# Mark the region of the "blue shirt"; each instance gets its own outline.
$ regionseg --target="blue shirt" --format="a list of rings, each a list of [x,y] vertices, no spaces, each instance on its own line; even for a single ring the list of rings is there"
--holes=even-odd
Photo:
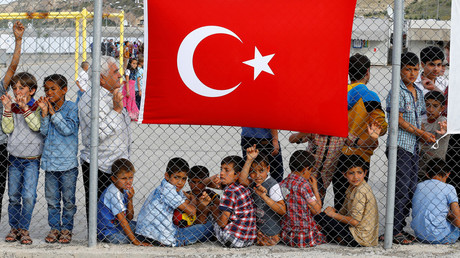
[[[411,226],[414,230],[416,237],[423,241],[433,242],[443,240],[448,235],[456,232],[456,238],[459,238],[459,230],[447,220],[450,204],[458,201],[456,190],[452,185],[447,184],[435,179],[431,179],[418,184],[412,201],[412,219]]]
[[[78,129],[79,125],[78,112],[78,106],[73,102],[66,100],[59,110],[52,116],[49,115],[41,119],[41,124],[40,131],[44,138],[44,147],[41,159],[41,168],[46,171],[64,171],[69,170],[78,166],[78,161],[77,157],[78,153]]]
[[[423,92],[415,86],[414,87],[417,93],[417,100],[415,100],[413,95],[408,89],[405,84],[401,80],[400,84],[399,105],[399,113],[402,113],[403,119],[415,127],[419,129],[421,128],[422,115],[426,113],[426,107]],[[398,138],[397,140],[398,146],[413,154],[417,153],[416,152],[416,148],[418,144],[418,137],[414,134],[408,132],[400,127],[398,127]],[[386,100],[387,110],[390,118],[391,102],[391,89]]]
[[[100,198],[98,202],[97,217],[97,222],[98,238],[102,240],[106,236],[121,232],[124,232],[116,216],[122,212],[126,212],[127,210],[128,197],[127,192],[122,192],[112,183],[103,193]]]
[[[138,91],[143,90],[142,83],[142,81],[144,70],[142,67],[138,67],[137,69],[136,78],[135,91]],[[138,78],[140,78],[140,85],[138,85]]]
[[[260,128],[242,127],[242,131],[241,135],[244,137],[256,138],[261,139],[270,139],[274,138],[272,136],[271,129]]]
[[[136,228],[136,233],[160,242],[165,245],[176,246],[176,228],[173,224],[173,211],[186,201],[186,198],[182,191],[177,192],[176,187],[168,182],[166,179],[163,179],[160,185],[153,191],[145,202],[139,213]]]

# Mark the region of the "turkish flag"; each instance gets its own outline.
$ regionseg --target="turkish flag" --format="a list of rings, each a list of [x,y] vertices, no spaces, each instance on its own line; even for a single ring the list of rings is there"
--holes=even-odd
[[[151,0],[145,1],[146,15],[145,33],[146,37],[144,82],[146,86],[140,117],[141,123],[175,124],[226,125],[291,130],[337,136],[346,136],[348,123],[347,114],[347,97],[348,65],[353,18],[356,1],[330,0],[326,1],[282,0]]]

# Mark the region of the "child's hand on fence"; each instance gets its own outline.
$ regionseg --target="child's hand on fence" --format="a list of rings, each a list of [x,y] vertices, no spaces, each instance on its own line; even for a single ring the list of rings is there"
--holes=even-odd
[[[7,93],[3,95],[2,94],[1,99],[2,103],[5,111],[7,112],[11,112],[11,108],[12,100],[11,96]]]
[[[440,129],[435,131],[437,132],[435,133],[441,134],[439,135],[443,135],[447,133],[447,121],[441,121],[443,122],[439,122]]]
[[[376,122],[371,122],[373,123],[368,124],[367,129],[368,127],[368,133],[370,137],[374,139],[378,139],[382,130],[381,126]]]
[[[113,91],[113,110],[121,114],[121,113],[123,109],[123,95],[118,88]]]
[[[253,160],[258,156],[259,152],[258,148],[257,150],[255,143],[253,146],[246,149],[247,157],[248,160]]]
[[[425,78],[422,74],[421,79],[421,81],[424,88],[431,91],[431,90],[435,90],[436,88],[436,87],[433,81],[430,79],[426,77]]]
[[[328,206],[324,211],[327,216],[332,217],[334,217],[332,216],[336,213],[336,209],[330,206]]]
[[[37,101],[38,104],[41,110],[41,113],[42,117],[46,117],[48,114],[48,104],[45,97],[40,97]]]
[[[199,207],[202,208],[207,207],[211,202],[211,197],[205,192],[203,192],[201,196],[198,199],[199,203]]]
[[[21,22],[20,21],[16,21],[13,26],[13,32],[16,40],[22,40],[22,37],[24,33],[25,29],[25,28]]]
[[[15,99],[15,100],[18,105],[22,110],[26,110],[26,108],[28,109],[27,103],[26,96],[21,94],[18,94]]]
[[[221,182],[220,177],[219,175],[215,175],[211,177],[212,182],[217,186],[221,187]]]

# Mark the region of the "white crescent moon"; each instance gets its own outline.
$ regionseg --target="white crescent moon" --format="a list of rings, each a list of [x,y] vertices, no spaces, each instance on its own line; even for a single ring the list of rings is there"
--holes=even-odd
[[[241,39],[233,32],[225,28],[217,26],[204,26],[193,31],[186,36],[179,47],[177,59],[177,65],[180,76],[182,80],[188,88],[197,94],[207,97],[220,97],[228,94],[235,90],[241,83],[232,88],[225,90],[219,90],[213,89],[202,83],[195,73],[193,65],[193,57],[196,48],[202,40],[209,36],[217,34],[224,34],[232,36],[236,38],[242,43]]]

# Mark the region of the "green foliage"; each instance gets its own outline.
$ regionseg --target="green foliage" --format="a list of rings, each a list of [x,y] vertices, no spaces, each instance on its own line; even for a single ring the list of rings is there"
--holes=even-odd
[[[405,19],[431,19],[446,20],[450,20],[451,12],[451,8],[452,0],[417,0],[405,7]]]

